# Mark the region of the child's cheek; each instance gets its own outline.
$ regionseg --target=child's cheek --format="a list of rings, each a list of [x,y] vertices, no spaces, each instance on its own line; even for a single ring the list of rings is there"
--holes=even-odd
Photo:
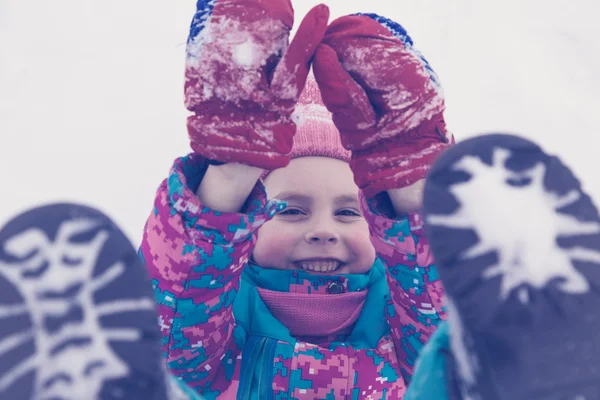
[[[283,255],[288,254],[293,247],[294,241],[293,233],[289,232],[289,228],[277,223],[277,221],[270,221],[258,230],[257,237],[257,241],[255,249],[255,255],[272,258],[274,257],[281,258]]]
[[[353,225],[352,228],[352,236],[357,239],[355,239],[356,241],[372,243],[370,241],[370,236],[369,227],[366,221],[361,221],[361,222]]]
[[[375,250],[371,242],[368,225],[365,221],[364,223],[356,224],[353,226],[347,240],[352,250],[352,252],[359,256],[361,259],[374,261],[376,254]]]

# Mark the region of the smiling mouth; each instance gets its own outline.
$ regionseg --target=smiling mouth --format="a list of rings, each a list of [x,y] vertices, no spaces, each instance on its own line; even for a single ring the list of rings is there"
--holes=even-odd
[[[318,272],[332,272],[338,269],[342,263],[339,261],[329,259],[331,260],[307,260],[296,262],[299,267],[304,270]]]

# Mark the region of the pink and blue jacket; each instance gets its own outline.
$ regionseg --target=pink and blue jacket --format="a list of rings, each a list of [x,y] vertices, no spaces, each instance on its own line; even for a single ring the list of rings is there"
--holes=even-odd
[[[196,154],[176,160],[168,177],[159,187],[152,211],[146,225],[140,252],[151,275],[157,300],[164,355],[170,372],[191,391],[207,399],[401,399],[406,391],[419,351],[445,317],[444,294],[418,213],[398,218],[391,217],[383,200],[362,198],[362,209],[370,228],[371,240],[377,252],[375,264],[368,274],[329,276],[312,275],[304,271],[278,271],[262,269],[250,261],[257,230],[286,205],[282,202],[268,199],[260,181],[249,197],[243,213],[222,213],[204,206],[195,194],[207,167],[205,160]],[[273,316],[259,294],[260,289],[310,294],[327,294],[333,284],[336,288],[335,295],[341,292],[368,291],[360,315],[349,333],[343,336],[309,341],[293,336],[287,328]]]

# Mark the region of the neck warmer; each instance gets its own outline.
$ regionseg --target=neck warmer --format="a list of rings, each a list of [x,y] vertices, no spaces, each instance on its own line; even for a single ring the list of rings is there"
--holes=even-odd
[[[309,336],[313,337],[349,334],[362,311],[367,295],[368,289],[360,291],[333,294],[281,292],[269,290],[262,288],[257,288],[259,295],[273,316],[289,329],[292,336]]]
[[[365,274],[343,274],[332,276],[312,274],[306,271],[265,269],[252,262],[247,265],[242,274],[242,284],[234,305],[234,313],[237,322],[245,328],[249,335],[266,335],[290,342],[296,340],[313,343],[332,342],[343,342],[358,348],[372,348],[389,329],[384,312],[389,291],[385,277],[385,266],[377,259],[371,270]]]

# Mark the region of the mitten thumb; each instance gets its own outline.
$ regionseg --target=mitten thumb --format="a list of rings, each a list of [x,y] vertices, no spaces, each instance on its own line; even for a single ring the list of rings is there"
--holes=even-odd
[[[303,89],[310,69],[310,64],[314,55],[315,50],[323,38],[326,30],[329,18],[329,9],[325,4],[320,4],[311,9],[303,19],[294,38],[288,47],[282,59],[275,69],[271,85],[272,90],[276,98],[283,100],[291,100],[294,106]]]
[[[333,116],[333,120],[341,135],[343,144],[347,149],[352,150],[352,142],[351,137],[356,135],[365,136],[365,132],[369,132],[369,128],[374,129],[377,121],[377,116],[365,91],[344,68],[340,62],[337,53],[329,46],[325,44],[320,44],[316,51],[313,66],[315,77],[320,89],[323,101]]]

